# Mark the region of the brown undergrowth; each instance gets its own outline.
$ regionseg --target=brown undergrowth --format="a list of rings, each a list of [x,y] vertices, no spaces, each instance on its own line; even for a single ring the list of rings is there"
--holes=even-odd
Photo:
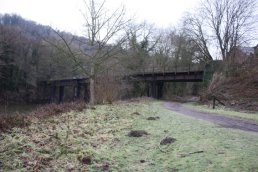
[[[83,111],[83,109],[87,108],[87,104],[86,103],[82,101],[77,101],[79,102],[72,102],[57,104],[50,104],[41,106],[35,109],[35,111],[31,112],[30,116],[35,116],[39,118],[44,118],[50,116],[58,115],[64,113],[66,113],[72,111],[79,111],[79,112]]]
[[[248,61],[240,66],[238,68],[234,73],[235,74],[227,75],[224,73],[215,73],[206,93],[205,94],[204,98],[208,99],[216,98],[222,102],[227,106],[242,109],[250,110],[254,111],[258,111],[258,59],[253,59]]]
[[[0,115],[0,132],[7,131],[12,128],[17,127],[23,127],[28,126],[31,122],[31,120],[36,118],[41,119],[47,118],[53,116],[55,116],[72,111],[78,111],[80,112],[87,108],[87,104],[82,101],[78,101],[80,102],[73,102],[58,104],[53,104],[55,103],[43,105],[38,107],[33,111],[28,114],[22,114],[17,112],[16,114],[8,115]]]
[[[29,125],[29,121],[27,120],[25,116],[17,113],[17,114],[9,116],[5,115],[0,115],[0,132],[2,131],[6,131],[11,128],[16,127],[23,127]]]

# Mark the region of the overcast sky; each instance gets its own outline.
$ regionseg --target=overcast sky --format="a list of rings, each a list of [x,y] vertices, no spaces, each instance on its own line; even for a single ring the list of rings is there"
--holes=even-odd
[[[62,30],[74,33],[81,36],[83,24],[83,19],[80,10],[84,11],[82,0],[0,0],[0,13],[14,13],[20,15],[26,19],[29,19],[45,25],[49,25],[56,29]],[[128,17],[133,17],[140,21],[146,20],[147,22],[155,24],[158,27],[167,27],[171,26],[176,25],[186,11],[190,11],[198,4],[199,0],[107,0],[107,7],[112,10],[122,5],[121,4],[125,5],[127,11]]]

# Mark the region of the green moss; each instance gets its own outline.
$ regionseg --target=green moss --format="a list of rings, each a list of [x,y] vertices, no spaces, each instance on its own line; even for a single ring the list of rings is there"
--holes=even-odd
[[[110,171],[188,171],[258,171],[258,166],[257,162],[258,156],[258,134],[256,133],[220,127],[211,123],[178,114],[164,108],[162,102],[149,102],[134,102],[130,103],[122,102],[112,105],[108,105],[96,106],[96,110],[88,109],[81,113],[73,112],[59,116],[53,117],[50,121],[46,120],[42,122],[38,121],[34,122],[30,127],[22,129],[16,129],[9,133],[2,134],[2,138],[0,148],[0,159],[3,164],[4,171],[16,170],[21,171],[35,171],[35,169],[51,169],[55,171],[75,170],[102,171],[106,168]],[[139,138],[127,137],[128,132],[133,129],[138,129],[147,131],[150,134]],[[160,141],[167,136],[174,137],[177,141],[170,145],[160,145]],[[84,165],[80,160],[85,156],[90,156],[92,159],[92,165]],[[150,121],[145,119],[151,116],[159,116],[160,120]],[[138,112],[141,115],[135,115],[134,112]]]

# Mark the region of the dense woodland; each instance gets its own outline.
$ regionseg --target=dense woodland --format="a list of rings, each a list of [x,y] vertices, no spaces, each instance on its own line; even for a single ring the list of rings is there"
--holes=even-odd
[[[190,13],[185,16],[179,26],[173,29],[160,29],[146,22],[136,23],[129,19],[125,19],[125,10],[121,9],[112,14],[112,18],[103,19],[96,11],[102,11],[104,6],[97,6],[93,1],[89,1],[89,14],[84,16],[91,16],[93,20],[86,19],[88,33],[84,38],[65,32],[55,30],[49,26],[44,26],[14,14],[4,14],[0,16],[0,101],[5,103],[18,102],[37,102],[39,98],[37,85],[38,81],[72,78],[90,78],[92,102],[102,102],[107,93],[114,99],[123,97],[122,93],[125,89],[127,96],[145,96],[145,84],[134,84],[129,85],[118,80],[119,76],[135,73],[178,71],[202,70],[209,66],[209,72],[215,72],[214,66],[228,75],[233,75],[239,66],[243,65],[244,59],[241,64],[236,61],[238,55],[234,50],[238,47],[245,44],[251,38],[247,36],[253,30],[255,22],[251,16],[255,13],[254,0],[237,1],[227,2],[207,0],[201,4],[198,13]],[[173,95],[196,95],[207,88],[211,75],[202,84],[185,83],[169,83],[165,85],[165,98],[169,99]],[[107,23],[110,28],[102,28],[95,24],[103,22],[103,26]],[[214,61],[217,57],[221,57],[219,61],[221,68],[215,65]],[[212,47],[218,47],[218,53],[214,55],[211,52]],[[101,39],[102,29],[106,29],[105,35]],[[211,31],[206,31],[207,27]]]

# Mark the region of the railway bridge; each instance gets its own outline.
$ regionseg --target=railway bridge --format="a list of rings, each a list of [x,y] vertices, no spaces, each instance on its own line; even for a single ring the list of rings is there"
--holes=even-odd
[[[131,74],[123,77],[123,80],[130,82],[144,82],[148,84],[148,89],[147,95],[150,97],[156,98],[158,99],[162,97],[163,91],[163,86],[165,82],[202,82],[203,80],[204,71],[188,71],[186,72],[157,72],[141,73]],[[80,98],[84,98],[85,102],[89,100],[89,78],[73,78],[69,79],[52,80],[46,81],[39,81],[38,86],[41,92],[45,93],[50,92],[49,96],[47,99],[51,102],[55,101],[62,102],[64,98],[65,92],[65,88],[69,86],[69,88],[74,88],[70,92],[72,91],[75,99]]]

